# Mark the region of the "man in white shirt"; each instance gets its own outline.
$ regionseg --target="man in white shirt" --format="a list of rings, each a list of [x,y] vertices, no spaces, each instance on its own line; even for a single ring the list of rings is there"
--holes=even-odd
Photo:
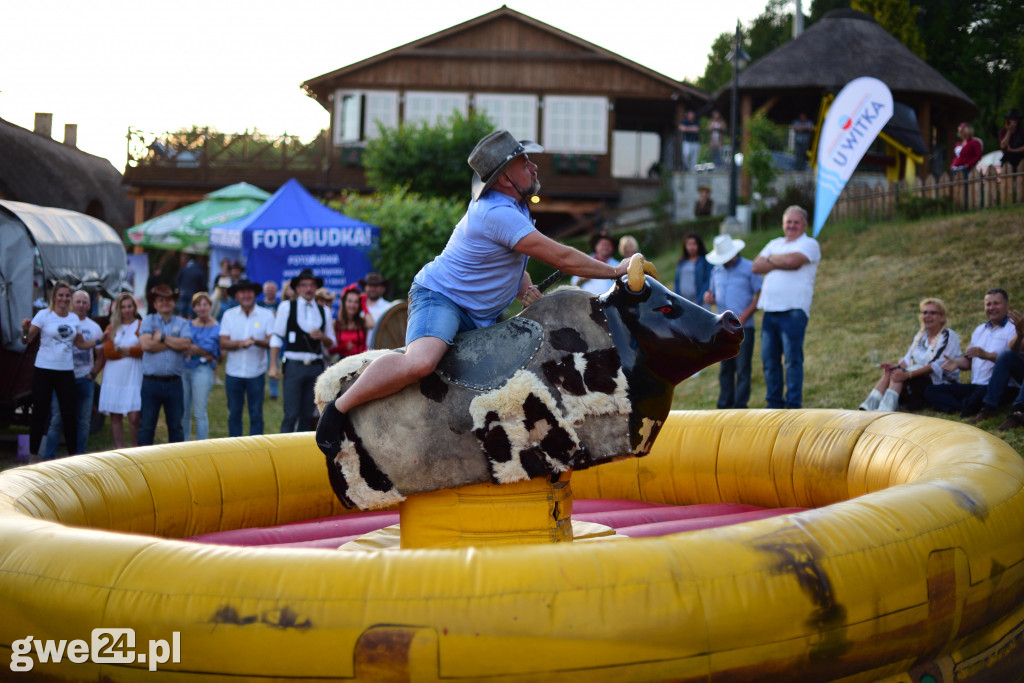
[[[101,345],[91,349],[81,349],[72,346],[76,393],[76,414],[78,421],[77,444],[76,454],[87,453],[87,444],[91,426],[95,379],[105,364],[105,359]],[[82,289],[73,292],[71,310],[80,320],[78,331],[84,340],[100,339],[103,333],[98,324],[88,317],[91,306],[91,298],[88,292]],[[43,460],[55,459],[63,426],[56,394],[54,394],[49,429],[47,433]]]
[[[817,269],[821,256],[820,246],[816,240],[806,235],[807,211],[796,205],[786,208],[783,218],[784,237],[774,239],[765,246],[753,263],[752,272],[765,276],[757,308],[763,309],[761,354],[766,386],[766,402],[768,408],[802,408],[803,344],[812,301]],[[785,358],[785,373],[783,373],[783,358]]]
[[[984,298],[984,307],[987,320],[974,329],[970,343],[962,357],[954,359],[947,358],[942,367],[950,371],[957,369],[971,371],[971,384],[945,384],[928,386],[925,391],[925,399],[939,412],[959,412],[962,418],[974,416],[981,408],[999,354],[1011,345],[1016,335],[1016,327],[1008,316],[1009,308],[1008,296],[1004,289],[989,289]]]
[[[376,324],[384,314],[395,302],[383,299],[390,282],[377,272],[369,272],[364,279],[359,280],[360,287],[366,295],[366,307],[369,314]],[[371,349],[375,348],[374,344],[377,326],[375,324],[370,333],[366,345]]]
[[[220,324],[220,348],[226,354],[225,375],[225,390],[229,412],[228,422],[229,436],[243,436],[242,410],[244,403],[248,403],[250,435],[264,434],[263,406],[264,382],[268,364],[268,352],[275,322],[275,316],[269,309],[255,305],[256,295],[263,290],[259,284],[244,278],[227,290],[239,305],[226,311]]]
[[[284,415],[280,431],[284,433],[306,430],[314,414],[314,383],[324,369],[324,348],[332,348],[336,343],[333,323],[330,310],[316,304],[314,299],[316,290],[324,284],[309,268],[303,270],[289,282],[298,295],[295,301],[283,301],[278,308],[271,345],[269,377],[276,379],[281,377],[278,360],[281,348],[286,347],[283,356],[285,363],[283,386],[283,405]]]

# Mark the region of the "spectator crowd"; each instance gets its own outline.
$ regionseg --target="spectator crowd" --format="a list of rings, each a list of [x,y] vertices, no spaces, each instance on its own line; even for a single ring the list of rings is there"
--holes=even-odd
[[[153,444],[159,415],[163,411],[170,442],[209,438],[209,398],[214,384],[225,385],[228,436],[244,435],[243,416],[248,416],[249,434],[264,434],[264,396],[283,402],[280,432],[315,430],[318,415],[313,403],[313,384],[328,365],[373,347],[378,322],[394,302],[385,298],[390,281],[375,272],[335,294],[308,268],[282,285],[249,281],[240,263],[223,262],[211,294],[200,288],[207,278],[202,264],[186,256],[174,284],[156,283],[147,291],[148,315],[139,315],[139,302],[127,292],[110,303],[110,323],[104,331],[88,316],[92,298],[59,282],[52,290],[49,307],[23,323],[23,341],[40,338],[30,448],[33,458],[53,459],[63,433],[68,454],[86,452],[97,376],[102,373],[97,410],[110,416],[114,448]],[[807,211],[793,205],[784,211],[782,236],[769,242],[751,261],[742,255],[746,243],[727,234],[717,235],[710,252],[699,233],[686,234],[674,279],[675,292],[708,308],[734,311],[747,333],[738,355],[718,365],[718,409],[749,407],[756,331],[755,312],[761,309],[760,351],[768,408],[801,408],[803,401],[803,346],[821,251],[816,240],[807,235]],[[997,429],[1004,431],[1024,426],[1024,315],[1011,308],[1007,291],[995,287],[984,293],[983,317],[966,342],[948,325],[944,301],[928,296],[919,303],[919,326],[902,358],[878,363],[879,378],[858,408],[870,411],[913,411],[929,408],[977,423],[1009,411]],[[616,266],[616,241],[601,231],[591,241],[593,258]],[[613,285],[610,280],[579,278],[574,283],[599,295]],[[638,250],[636,239],[626,235],[617,245],[623,260]],[[960,374],[970,371],[969,381],[963,382]],[[338,296],[337,315],[331,311]]]

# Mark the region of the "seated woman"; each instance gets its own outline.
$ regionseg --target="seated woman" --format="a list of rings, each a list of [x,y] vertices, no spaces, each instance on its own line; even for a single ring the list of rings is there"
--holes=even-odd
[[[959,383],[959,371],[943,371],[942,364],[946,358],[958,358],[962,355],[958,335],[946,326],[946,310],[943,302],[936,298],[926,298],[920,302],[921,328],[915,336],[906,354],[897,364],[881,363],[882,376],[865,401],[859,406],[860,410],[896,412],[902,407],[910,412],[928,406],[924,399],[925,388],[933,384]]]

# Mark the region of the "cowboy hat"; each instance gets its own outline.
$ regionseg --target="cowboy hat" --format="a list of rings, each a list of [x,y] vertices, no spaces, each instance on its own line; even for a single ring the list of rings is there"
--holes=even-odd
[[[297,289],[298,283],[302,280],[308,279],[314,281],[316,289],[322,287],[324,283],[323,279],[315,276],[311,268],[304,268],[299,274],[290,280],[290,285],[293,289]]]
[[[1016,108],[1011,108],[1009,112],[1005,116],[1006,119],[1017,119],[1017,120],[1021,119],[1021,115],[1020,111]]]
[[[522,154],[543,152],[544,148],[535,142],[527,140],[517,141],[508,131],[502,130],[487,135],[478,142],[468,158],[468,163],[475,172],[472,181],[472,200],[476,200],[493,185],[510,162]]]
[[[335,294],[328,289],[323,287],[319,287],[315,292],[314,297],[317,301],[322,300],[328,302],[333,302],[335,298]]]
[[[380,285],[387,286],[390,284],[390,280],[385,278],[378,272],[370,271],[372,272],[367,273],[366,277],[358,280],[360,287],[365,289],[367,285]]]
[[[741,240],[732,238],[727,234],[723,234],[715,237],[713,245],[713,250],[705,256],[706,260],[713,265],[722,265],[731,261],[734,257],[740,253],[745,246],[745,242]]]
[[[147,302],[150,307],[154,305],[154,300],[158,297],[164,297],[169,298],[176,302],[179,298],[180,294],[178,290],[172,288],[166,284],[159,284],[148,291],[147,296]]]
[[[232,285],[227,290],[228,296],[234,297],[237,292],[243,290],[248,290],[253,292],[258,297],[262,292],[262,285],[251,281],[247,278],[243,278],[238,282]]]

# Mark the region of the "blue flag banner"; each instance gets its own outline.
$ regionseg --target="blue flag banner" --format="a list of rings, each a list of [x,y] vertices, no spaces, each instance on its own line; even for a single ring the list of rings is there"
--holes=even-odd
[[[882,81],[869,77],[862,77],[849,82],[834,100],[825,118],[818,143],[817,176],[813,235],[817,237],[840,194],[867,150],[893,115],[894,110],[891,92]]]

